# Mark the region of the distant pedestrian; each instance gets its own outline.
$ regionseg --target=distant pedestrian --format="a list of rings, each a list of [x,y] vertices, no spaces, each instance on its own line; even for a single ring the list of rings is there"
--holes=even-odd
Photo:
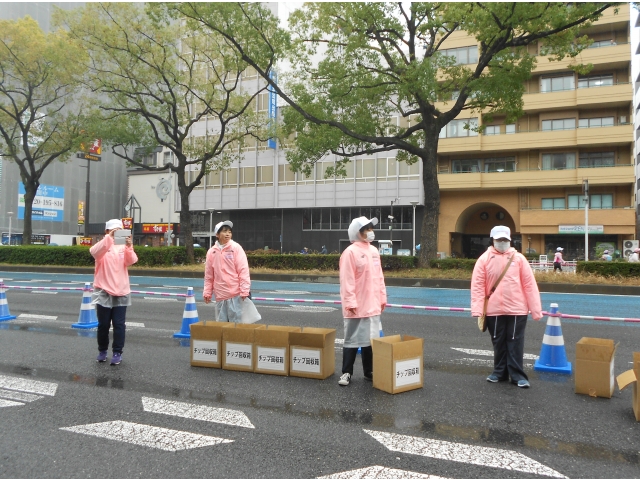
[[[308,248],[309,247],[305,247],[299,252],[302,254],[307,254],[309,253]]]
[[[495,383],[509,380],[521,388],[529,388],[530,384],[527,376],[523,369],[524,343],[524,336],[529,311],[535,321],[542,319],[540,295],[533,272],[526,258],[514,248],[510,246],[511,237],[509,228],[505,226],[496,226],[491,231],[492,244],[477,260],[473,271],[471,283],[471,309],[473,318],[486,314],[486,324],[491,336],[494,350],[494,370],[487,378],[488,382]]]
[[[562,271],[562,265],[566,264],[566,263],[563,259],[562,253],[563,249],[562,247],[558,247],[554,257],[553,265],[554,267],[554,273],[558,270]]]
[[[241,322],[242,316],[242,302],[250,296],[250,288],[251,284],[247,257],[245,252],[239,244],[232,240],[232,234],[233,222],[224,220],[216,225],[213,233],[217,236],[217,241],[208,251],[206,257],[203,296],[206,304],[210,303],[213,297],[216,303],[216,320],[226,322]]]
[[[611,260],[612,262],[612,257],[609,252],[609,250],[604,250],[603,254],[601,258],[602,260],[610,262]]]
[[[328,252],[325,245],[323,245],[320,253],[323,254],[328,254]]]
[[[116,231],[123,229],[122,221],[118,219],[112,219],[105,223],[105,237],[89,250],[95,260],[94,289],[92,296],[92,304],[95,305],[98,322],[97,340],[99,353],[97,362],[106,362],[109,344],[109,330],[113,325],[113,336],[111,365],[117,365],[121,363],[123,350],[125,342],[126,318],[126,310],[131,303],[128,267],[136,263],[138,258],[133,248],[131,236],[126,237],[124,244],[116,245],[114,237]]]
[[[632,263],[636,263],[640,262],[640,248],[636,248],[633,252],[629,257],[628,261]]]
[[[364,376],[368,380],[373,380],[373,360],[371,338],[379,337],[380,327],[380,317],[387,303],[387,297],[379,252],[371,243],[375,238],[373,228],[378,222],[376,217],[369,219],[363,216],[353,220],[348,229],[348,233],[351,245],[345,249],[340,258],[339,266],[340,278],[340,291],[344,321],[344,336],[342,374],[338,383],[342,386],[349,385],[353,372],[353,368],[357,355],[358,348],[360,347]]]

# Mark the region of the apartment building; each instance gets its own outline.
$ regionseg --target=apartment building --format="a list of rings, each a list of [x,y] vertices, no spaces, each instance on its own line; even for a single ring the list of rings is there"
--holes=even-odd
[[[564,248],[565,258],[585,258],[585,211],[582,191],[583,181],[589,180],[589,256],[593,259],[596,247],[622,250],[624,240],[636,238],[636,212],[634,164],[633,104],[634,92],[631,82],[630,12],[627,4],[621,5],[617,14],[610,8],[596,24],[582,32],[593,39],[593,44],[576,58],[577,62],[594,65],[588,75],[578,75],[568,68],[571,59],[551,62],[540,54],[537,66],[525,87],[523,116],[516,123],[508,124],[498,115],[489,124],[481,115],[464,112],[440,133],[438,166],[441,200],[439,250],[472,258],[479,256],[489,244],[488,233],[495,224],[505,224],[511,228],[513,244],[521,251],[542,254],[553,253],[559,245]],[[456,31],[443,47],[456,54],[459,63],[472,64],[477,60],[477,45],[472,37]],[[481,134],[462,128],[465,123],[486,127]],[[538,54],[538,46],[532,44],[530,52]]]

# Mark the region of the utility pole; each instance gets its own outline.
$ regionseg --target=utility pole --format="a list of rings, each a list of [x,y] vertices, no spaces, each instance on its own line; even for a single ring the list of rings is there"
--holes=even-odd
[[[589,252],[588,239],[588,219],[589,197],[589,186],[588,179],[583,179],[583,192],[585,204],[585,261],[588,261]]]

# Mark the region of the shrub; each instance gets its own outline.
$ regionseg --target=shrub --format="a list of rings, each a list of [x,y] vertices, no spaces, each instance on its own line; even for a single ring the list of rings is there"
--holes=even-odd
[[[613,277],[617,276],[624,277],[640,277],[640,263],[618,262],[594,261],[586,262],[582,261],[577,263],[576,273],[586,273],[598,275],[606,277]]]
[[[476,259],[467,259],[449,258],[444,259],[432,259],[430,262],[430,267],[445,270],[456,270],[473,271],[476,261]]]

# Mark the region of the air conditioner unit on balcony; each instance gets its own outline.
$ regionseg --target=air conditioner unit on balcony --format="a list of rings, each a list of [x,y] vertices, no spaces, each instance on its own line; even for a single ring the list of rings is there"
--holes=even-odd
[[[624,240],[623,243],[623,254],[625,258],[627,258],[633,253],[636,248],[640,248],[640,241],[638,240]]]

